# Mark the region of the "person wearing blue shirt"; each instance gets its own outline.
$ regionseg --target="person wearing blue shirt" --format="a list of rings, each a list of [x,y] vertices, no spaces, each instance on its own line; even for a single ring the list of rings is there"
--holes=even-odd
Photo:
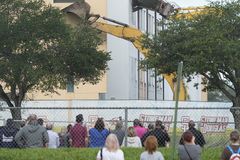
[[[106,139],[109,134],[109,130],[106,129],[105,126],[104,122],[102,118],[98,118],[98,119],[95,124],[94,128],[90,129],[89,132],[90,139],[89,140],[89,147],[94,148],[103,147],[105,143]]]

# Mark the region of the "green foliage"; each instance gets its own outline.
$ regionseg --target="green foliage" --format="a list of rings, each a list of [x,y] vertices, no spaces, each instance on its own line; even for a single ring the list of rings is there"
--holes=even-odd
[[[98,50],[98,46],[102,43],[101,39],[98,34],[87,22],[79,20],[79,26],[73,28],[66,24],[64,17],[60,10],[49,5],[46,5],[43,0],[1,0],[0,5],[0,83],[0,97],[7,102],[10,107],[17,106],[19,107],[27,92],[31,90],[36,89],[46,92],[46,91],[53,92],[59,88],[65,88],[67,81],[73,81],[75,84],[88,82],[94,84],[98,82],[107,68],[107,63],[110,59],[109,54],[103,51]],[[7,89],[11,90],[9,94],[7,94]],[[13,101],[14,105],[10,103]]]
[[[236,97],[240,96],[240,0],[236,0],[234,1],[226,2],[222,3],[218,2],[212,3],[203,10],[201,14],[193,14],[192,18],[186,17],[179,18],[179,15],[174,16],[169,20],[165,22],[166,29],[160,32],[155,38],[151,39],[145,38],[144,43],[145,43],[145,47],[150,49],[150,53],[146,60],[143,63],[148,65],[149,68],[158,68],[158,74],[165,73],[171,73],[176,71],[178,62],[184,61],[184,76],[190,80],[196,74],[200,74],[205,77],[204,84],[208,90],[220,89],[231,101],[235,101]]]
[[[48,159],[55,160],[96,160],[96,156],[98,152],[99,149],[60,149],[54,150],[48,149],[50,150],[44,149],[28,149],[16,150],[18,149],[12,150],[2,150],[4,149],[0,150],[0,159],[3,160],[50,160]],[[220,159],[222,149],[220,148],[210,148],[208,149],[204,149],[202,155],[201,159],[204,160],[215,160]],[[131,148],[123,148],[123,151],[125,156],[125,160],[139,160],[141,154],[144,150],[145,149]],[[168,160],[170,156],[171,150],[169,149],[160,149],[166,160]],[[177,157],[176,160],[178,159]]]

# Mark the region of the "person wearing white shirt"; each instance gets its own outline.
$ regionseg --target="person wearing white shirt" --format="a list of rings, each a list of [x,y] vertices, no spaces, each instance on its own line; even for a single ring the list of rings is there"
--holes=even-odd
[[[96,160],[124,160],[124,154],[122,150],[120,148],[118,140],[116,136],[117,135],[111,134],[107,137],[105,144],[105,147],[103,148],[98,152]]]
[[[129,127],[128,130],[127,145],[127,147],[140,148],[142,148],[142,145],[141,140],[136,134],[134,127]],[[125,138],[124,138],[122,146],[124,146]]]
[[[48,148],[58,148],[60,144],[59,137],[59,136],[56,132],[52,131],[53,127],[53,124],[50,124],[50,123],[46,125],[47,130],[49,138]]]

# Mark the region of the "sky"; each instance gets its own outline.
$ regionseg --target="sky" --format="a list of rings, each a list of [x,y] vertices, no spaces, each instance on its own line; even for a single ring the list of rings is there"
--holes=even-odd
[[[167,0],[170,2],[174,2],[181,7],[189,7],[194,6],[192,7],[199,6],[203,6],[208,4],[210,2],[207,0]],[[212,0],[215,1],[217,0]]]

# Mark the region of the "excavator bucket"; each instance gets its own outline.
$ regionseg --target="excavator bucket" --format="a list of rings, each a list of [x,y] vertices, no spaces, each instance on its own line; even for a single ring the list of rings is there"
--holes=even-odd
[[[168,18],[174,10],[173,4],[172,6],[170,3],[165,2],[162,0],[132,0],[132,3],[133,11],[136,11],[140,9],[144,8],[158,12],[159,14],[165,18]]]
[[[91,24],[96,22],[100,17],[100,15],[96,14],[90,14],[91,7],[90,6],[87,2],[84,1],[86,0],[78,0],[78,2],[76,2],[61,10],[65,13],[69,14],[73,14],[79,18],[81,18],[88,21]]]
[[[70,5],[62,10],[63,12],[68,13],[75,14],[77,16],[87,20],[88,18],[89,20],[90,14],[90,10],[91,8],[89,4],[84,1],[86,0],[78,0],[78,2],[76,2]]]

